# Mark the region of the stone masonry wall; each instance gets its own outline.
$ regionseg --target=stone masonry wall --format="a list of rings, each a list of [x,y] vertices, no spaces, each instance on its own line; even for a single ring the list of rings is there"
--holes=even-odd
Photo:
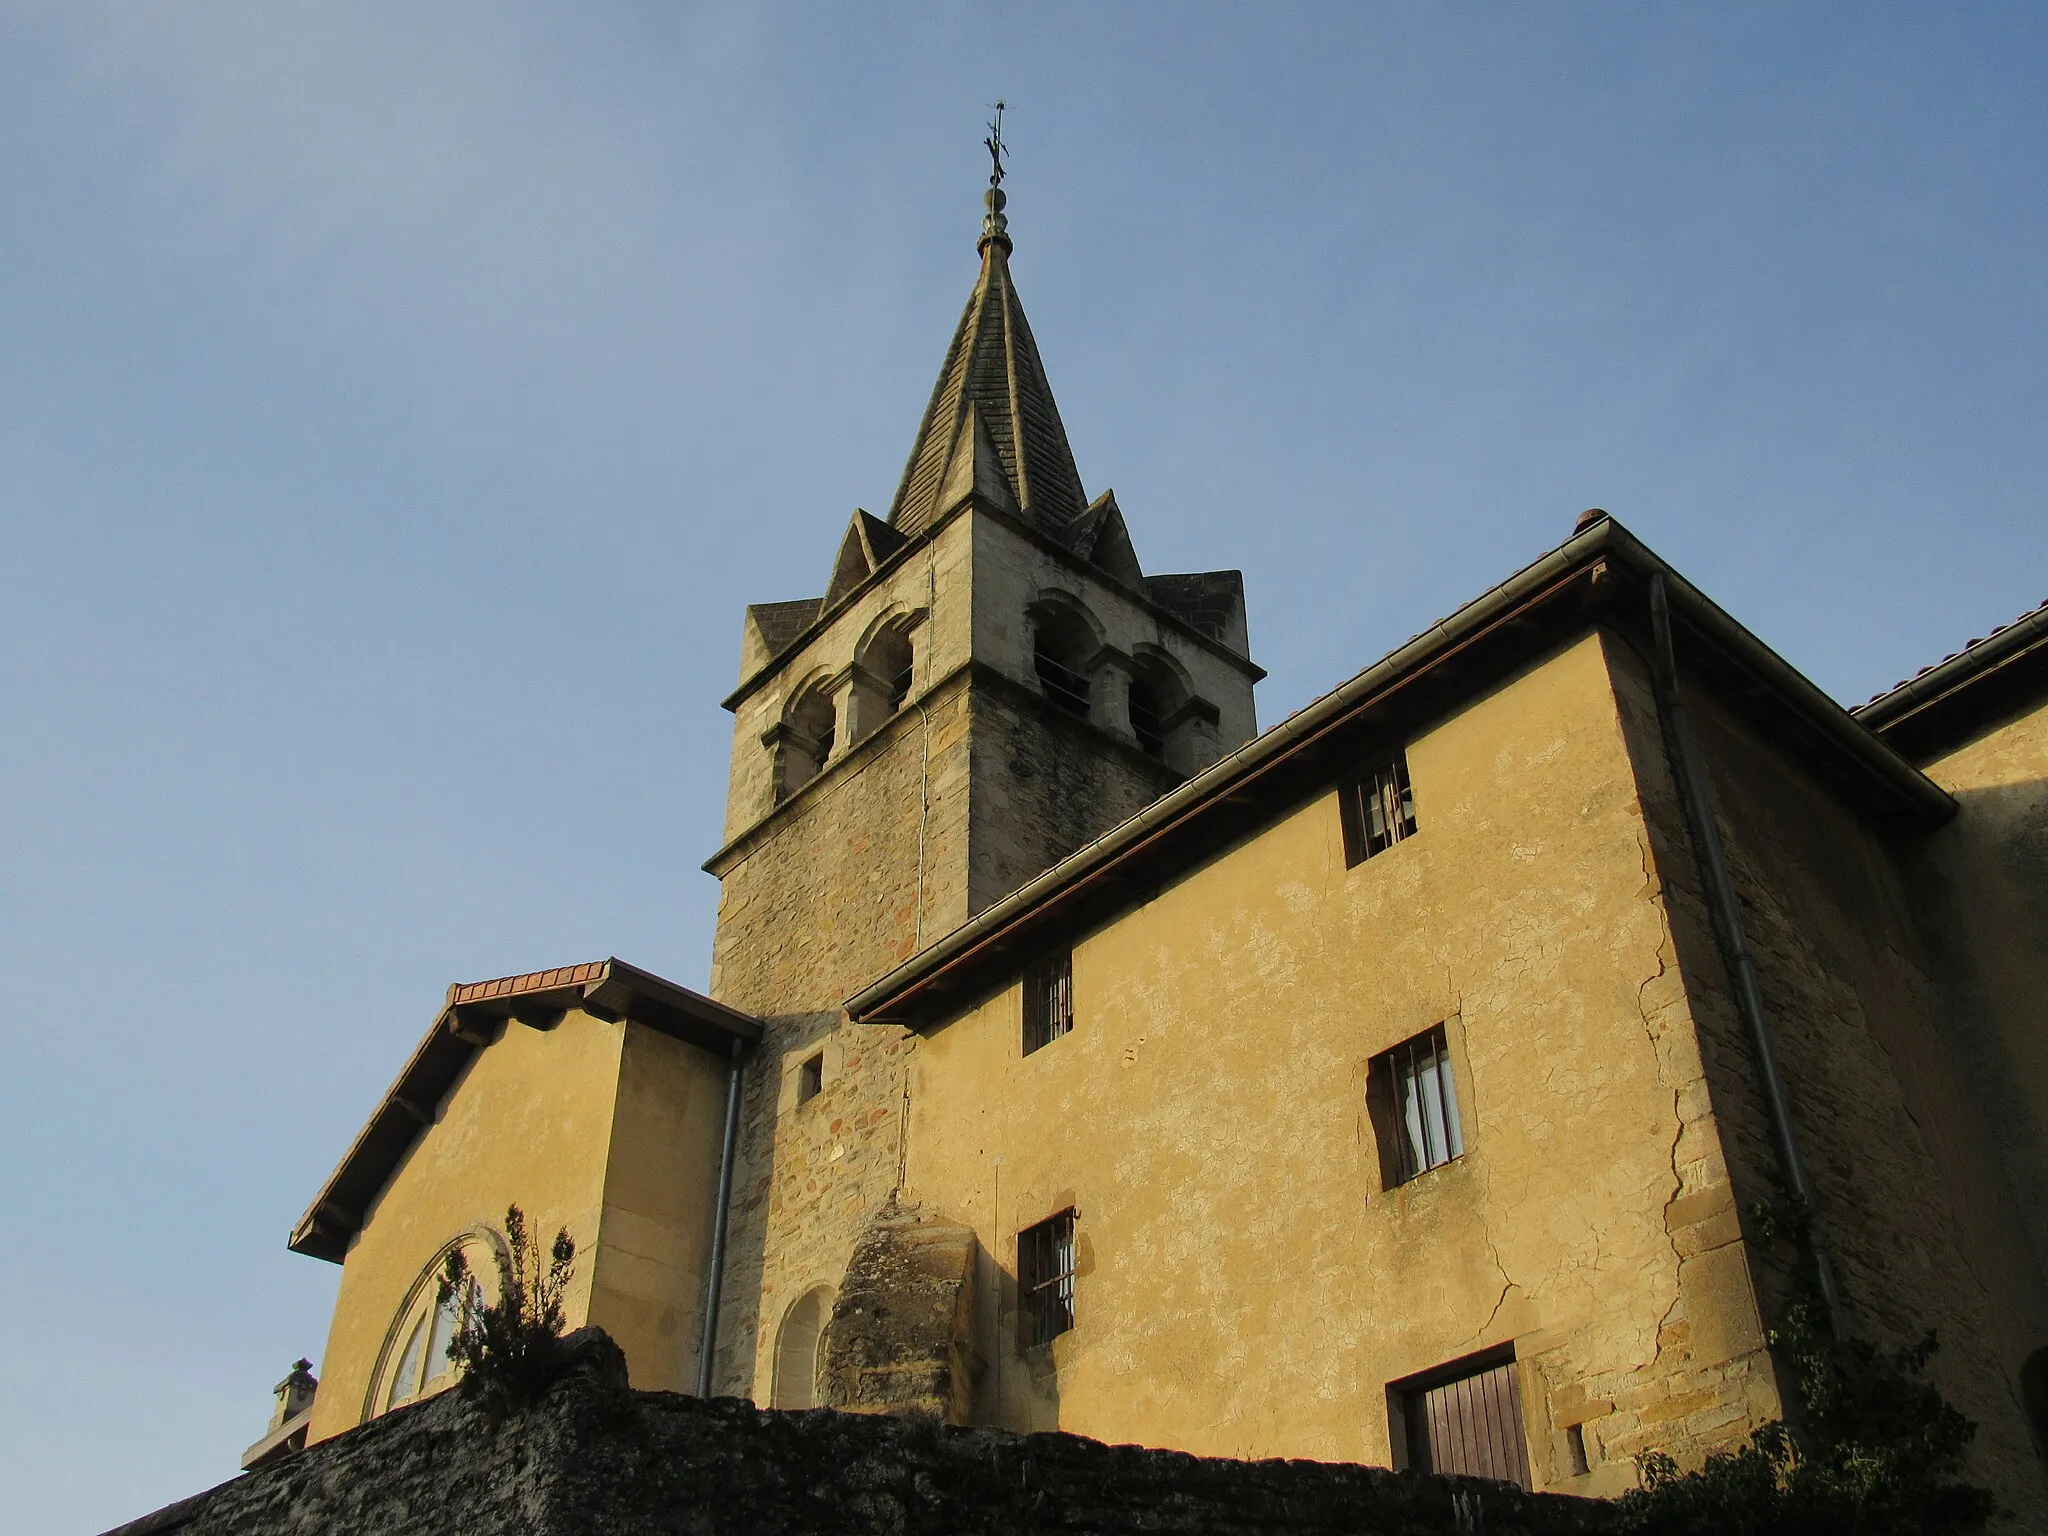
[[[987,519],[974,513],[936,536],[932,559],[886,575],[877,589],[857,598],[783,668],[794,676],[821,659],[827,666],[876,613],[923,601],[930,609],[919,645],[920,682],[907,703],[870,738],[845,746],[819,776],[757,822],[764,758],[755,741],[773,689],[763,689],[739,711],[728,832],[736,841],[714,862],[723,884],[712,971],[712,995],[766,1019],[767,1033],[744,1078],[740,1146],[715,1373],[721,1388],[769,1399],[776,1331],[789,1306],[812,1289],[836,1287],[859,1234],[897,1189],[907,1103],[904,1062],[916,1042],[902,1031],[843,1023],[842,1000],[1153,799],[1180,776],[1109,733],[1067,718],[1012,673],[1030,662],[1004,653],[1009,672],[982,659],[965,621],[1000,589],[1014,630],[1025,621],[1027,541],[967,536]],[[823,1052],[823,1091],[799,1105],[795,1078],[802,1063]],[[1243,699],[1230,698],[1233,727],[1250,728],[1249,681],[1229,673]]]
[[[494,1423],[451,1392],[411,1406],[107,1534],[111,1536],[368,1536],[422,1529],[468,1536],[828,1536],[1014,1536],[1051,1529],[1135,1536],[1305,1536],[1309,1533],[1553,1536],[1612,1528],[1611,1507],[1479,1481],[1310,1462],[1208,1460],[1054,1434],[1020,1435],[825,1410],[777,1414],[739,1402],[626,1390],[622,1356],[594,1330],[576,1338],[584,1361],[533,1410]]]
[[[970,910],[980,911],[1137,811],[1180,780],[1179,776],[1139,752],[1066,715],[1044,698],[997,677],[984,677],[975,690],[972,752],[975,789],[970,812]]]
[[[1998,1261],[2002,1174],[1981,1143],[1981,1130],[1942,1044],[1945,1012],[1900,870],[1898,844],[1723,710],[1695,678],[1685,698],[1710,769],[1723,838],[1824,1226],[1856,1330],[1894,1346],[1936,1327],[1943,1343],[1929,1373],[1979,1428],[1971,1473],[2023,1516],[2020,1529],[2041,1529],[2041,1473],[1998,1356],[2000,1327],[1979,1267]],[[1730,996],[1726,969],[1712,935],[1693,852],[1673,795],[1649,686],[1639,663],[1623,660],[1616,670],[1670,902],[1677,951],[1695,1016],[1738,1221],[1776,1192],[1777,1160],[1753,1060]],[[1748,1241],[1746,1247],[1768,1320],[1783,1303],[1791,1251]]]
[[[859,1233],[896,1188],[902,1129],[903,1057],[913,1041],[906,1031],[846,1025],[839,1005],[846,996],[965,918],[970,717],[964,672],[885,725],[777,812],[778,821],[724,875],[711,987],[720,1000],[765,1016],[767,1031],[745,1074],[716,1379],[718,1389],[768,1400],[775,1331],[789,1305],[816,1286],[836,1286]],[[796,1103],[800,1063],[823,1051],[823,1089],[806,1104]]]
[[[896,1028],[847,1025],[839,1007],[845,997],[1156,796],[1173,776],[1138,753],[1061,716],[1040,699],[977,668],[962,670],[923,701],[930,735],[927,773],[924,717],[910,707],[794,797],[724,876],[711,987],[721,1000],[765,1016],[768,1032],[746,1075],[716,1379],[721,1389],[769,1399],[776,1329],[789,1306],[815,1287],[836,1287],[859,1235],[896,1190],[907,1106],[904,1067],[915,1038]],[[823,1089],[813,1100],[797,1104],[796,1073],[818,1051],[824,1055]]]

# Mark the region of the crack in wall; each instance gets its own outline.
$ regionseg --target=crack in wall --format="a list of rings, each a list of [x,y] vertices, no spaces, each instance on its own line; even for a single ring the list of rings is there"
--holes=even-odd
[[[1661,896],[1663,887],[1652,866],[1652,853],[1646,833],[1638,829],[1637,836],[1645,883],[1643,897],[1657,908],[1659,933],[1654,953],[1658,969],[1639,983],[1635,1003],[1648,1040],[1660,1082],[1666,1082],[1665,1065],[1657,1031],[1644,1000],[1647,990],[1668,975],[1675,961],[1675,940]],[[1684,1262],[1670,1220],[1671,1209],[1686,1191],[1679,1158],[1686,1131],[1681,1086],[1667,1084],[1672,1097],[1674,1133],[1668,1157],[1672,1179],[1671,1192],[1661,1208],[1665,1232],[1674,1260],[1672,1301],[1659,1318],[1652,1354],[1646,1365],[1653,1369],[1661,1360],[1665,1350],[1664,1335],[1684,1299],[1678,1277]]]

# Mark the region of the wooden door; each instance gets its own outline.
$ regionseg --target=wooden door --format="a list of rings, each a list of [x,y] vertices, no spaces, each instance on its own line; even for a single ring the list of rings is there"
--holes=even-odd
[[[1508,1361],[1407,1393],[1407,1426],[1410,1465],[1420,1470],[1493,1479],[1532,1487],[1514,1362]]]

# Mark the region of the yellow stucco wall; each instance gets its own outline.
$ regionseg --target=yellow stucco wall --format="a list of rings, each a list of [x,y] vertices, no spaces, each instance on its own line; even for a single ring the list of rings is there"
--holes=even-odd
[[[1687,692],[1777,1056],[1852,1332],[1897,1347],[1934,1328],[1942,1344],[1927,1374],[1977,1426],[1967,1473],[2041,1530],[2042,1467],[2018,1408],[2018,1363],[2048,1336],[2048,1296],[2025,1236],[2024,1206],[2006,1172],[2028,1156],[2023,1114],[1999,1124],[2019,1104],[2028,1069],[2002,1050],[1986,1019],[2042,1017],[2038,990],[2018,983],[2043,965],[2039,937],[1999,955],[2014,933],[1993,927],[1999,858],[2015,829],[1986,822],[1968,794],[1947,825],[1903,835],[1861,813],[1801,758],[1728,711],[1695,679]],[[1729,1087],[1719,1122],[1743,1202],[1771,1197],[1776,1156],[1746,1048],[1707,1053]],[[1967,957],[1988,938],[2005,976],[1973,1001]],[[1790,1248],[1779,1246],[1757,1274],[1768,1306],[1782,1297]]]
[[[592,1288],[587,1321],[605,1328],[626,1353],[632,1386],[648,1390],[693,1390],[723,1123],[726,1064],[705,1050],[628,1023],[611,1135],[599,1236],[591,1262]]]
[[[2036,1267],[2048,1273],[2048,706],[2020,714],[1927,766],[1928,775],[1958,798],[1960,814],[1927,843],[1926,866],[1953,962],[1959,1001],[1955,1025],[1972,1054],[1974,1094],[1996,1133],[2025,1222]],[[2048,1344],[2048,1330],[2024,1345],[2026,1350]]]
[[[1634,1483],[1628,1453],[1651,1442],[1686,1450],[1739,1431],[1777,1408],[1719,1147],[1600,639],[1588,636],[1408,744],[1419,835],[1347,870],[1334,794],[1315,801],[1197,870],[1075,947],[1075,1031],[1025,1058],[1015,986],[929,1034],[914,1057],[908,1195],[981,1236],[978,1420],[1234,1455],[1285,1455],[1384,1463],[1393,1458],[1387,1383],[1492,1345],[1515,1342],[1538,1485],[1605,1493]],[[1441,1021],[1449,1032],[1468,1150],[1461,1160],[1384,1193],[1365,1098],[1368,1059]],[[1015,1233],[1070,1204],[1078,1208],[1077,1326],[1045,1352],[1014,1347]],[[1569,1477],[1562,1437],[1581,1422],[1594,1470]]]
[[[623,1028],[572,1010],[554,1030],[543,1032],[509,1022],[498,1042],[479,1052],[445,1099],[438,1121],[418,1141],[370,1210],[345,1259],[310,1435],[322,1439],[360,1423],[380,1352],[410,1289],[443,1244],[472,1226],[502,1227],[507,1205],[517,1203],[543,1240],[565,1226],[585,1256],[576,1269],[568,1304],[572,1327],[585,1318],[593,1269],[587,1255],[599,1228],[607,1147],[619,1074]]]
[[[556,1028],[543,1032],[509,1021],[499,1041],[478,1053],[371,1209],[346,1258],[322,1371],[311,1438],[322,1439],[361,1422],[381,1354],[409,1293],[446,1243],[474,1226],[501,1229],[508,1205],[518,1204],[543,1244],[565,1227],[577,1243],[578,1257],[565,1308],[570,1329],[592,1322],[606,1328],[625,1351],[634,1386],[674,1389],[692,1384],[722,1125],[725,1064],[708,1053],[632,1023],[609,1022],[572,1010]]]

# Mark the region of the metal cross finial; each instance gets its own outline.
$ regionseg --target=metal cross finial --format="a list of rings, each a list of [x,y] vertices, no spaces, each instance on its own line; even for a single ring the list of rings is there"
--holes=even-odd
[[[1002,117],[1006,104],[999,99],[993,106],[994,118],[988,125],[990,134],[983,142],[991,154],[992,166],[990,186],[999,188],[1006,174],[1003,162],[1006,148],[1002,140]]]

